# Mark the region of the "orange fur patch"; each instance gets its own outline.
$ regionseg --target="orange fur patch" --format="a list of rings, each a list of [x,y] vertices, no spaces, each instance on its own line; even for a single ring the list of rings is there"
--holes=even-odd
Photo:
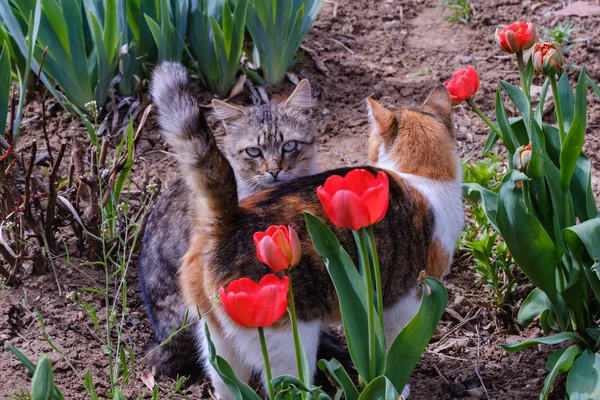
[[[182,261],[182,265],[179,271],[179,277],[180,287],[188,307],[198,306],[202,314],[209,312],[211,306],[209,296],[206,295],[205,288],[204,266],[203,253],[206,252],[209,242],[203,235],[194,234],[192,238],[190,246]]]
[[[446,126],[435,118],[419,112],[404,110],[401,114],[397,139],[388,153],[390,159],[397,162],[400,170],[404,173],[414,174],[441,181],[454,181],[457,177],[458,167],[454,141]]]

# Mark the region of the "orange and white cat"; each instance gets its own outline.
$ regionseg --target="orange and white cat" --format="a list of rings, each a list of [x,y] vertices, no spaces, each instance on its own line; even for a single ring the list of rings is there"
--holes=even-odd
[[[338,298],[323,262],[312,246],[302,212],[309,211],[328,223],[346,250],[356,261],[356,248],[350,231],[331,226],[321,208],[315,191],[330,175],[344,175],[351,169],[343,168],[295,180],[238,201],[234,171],[217,147],[213,135],[206,127],[201,113],[197,112],[176,124],[163,124],[163,135],[176,152],[186,182],[192,193],[194,230],[180,272],[180,287],[189,307],[206,314],[196,329],[206,367],[218,399],[232,399],[223,381],[209,363],[203,325],[208,324],[217,353],[229,362],[239,379],[248,381],[253,371],[263,371],[263,361],[257,331],[239,326],[230,318],[222,307],[215,307],[211,299],[221,286],[239,278],[248,277],[256,281],[273,271],[257,260],[252,235],[257,231],[264,231],[270,225],[292,225],[302,242],[302,260],[290,273],[294,290],[299,329],[312,372],[316,369],[316,356],[320,332],[323,327],[340,321]],[[388,175],[390,183],[390,203],[386,215],[374,228],[381,268],[385,314],[385,333],[388,346],[400,330],[414,315],[420,304],[417,280],[420,271],[425,270],[430,275],[441,279],[449,270],[455,244],[463,225],[460,166],[451,125],[451,101],[445,86],[437,86],[422,106],[413,109],[389,110],[370,98],[367,104],[372,129],[368,142],[371,167],[364,167],[375,174],[380,168]],[[297,374],[289,318],[286,316],[265,331],[273,375]],[[189,99],[182,95],[158,110],[160,121],[181,108],[189,108]],[[409,395],[407,386],[402,394]]]

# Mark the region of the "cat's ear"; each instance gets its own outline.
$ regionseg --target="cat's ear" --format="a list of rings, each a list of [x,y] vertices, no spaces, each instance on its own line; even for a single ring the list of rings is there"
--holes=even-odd
[[[213,113],[218,119],[226,123],[228,122],[232,122],[247,115],[248,111],[244,107],[230,104],[216,99],[212,100]]]
[[[450,119],[451,115],[452,102],[448,91],[446,87],[442,84],[432,90],[430,94],[423,104],[422,108],[427,108],[437,114],[447,119]]]
[[[379,134],[383,134],[389,131],[395,119],[394,113],[376,101],[369,97],[368,97],[366,102],[367,106],[367,110],[372,131]]]
[[[295,107],[310,110],[310,108],[314,106],[314,101],[312,97],[311,89],[309,81],[306,79],[302,79],[304,80],[300,81],[293,92],[284,103],[284,107]]]

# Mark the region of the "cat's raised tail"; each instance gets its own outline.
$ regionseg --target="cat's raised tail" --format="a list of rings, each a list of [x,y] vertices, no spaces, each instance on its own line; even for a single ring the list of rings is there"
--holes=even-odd
[[[189,84],[187,71],[180,63],[164,62],[154,70],[150,90],[152,99],[158,110],[158,117],[163,136],[175,152],[186,181],[192,192],[192,200],[197,208],[196,217],[205,218],[207,223],[214,223],[216,219],[226,218],[234,213],[237,208],[237,191],[234,173],[229,163],[219,150]]]

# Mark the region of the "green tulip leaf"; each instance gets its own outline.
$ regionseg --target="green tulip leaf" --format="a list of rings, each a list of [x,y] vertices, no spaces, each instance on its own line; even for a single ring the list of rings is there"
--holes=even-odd
[[[547,399],[548,395],[552,388],[552,385],[559,373],[565,373],[571,368],[576,357],[580,355],[581,351],[576,345],[572,345],[564,351],[555,363],[549,375],[546,377],[542,391],[540,395],[540,399],[543,400]]]
[[[482,156],[488,153],[489,151],[500,138],[493,129],[490,133],[482,151]]]
[[[32,373],[35,373],[37,367],[35,363],[34,363],[26,356],[9,342],[6,342],[6,346],[15,356],[23,365],[24,367]],[[63,400],[64,398],[63,394],[54,386],[53,392],[53,396],[54,400]]]
[[[523,117],[523,121],[530,121],[531,113],[531,109],[530,104],[527,98],[524,93],[520,88],[505,81],[499,80],[500,84],[510,99],[515,105],[520,112]],[[529,128],[526,123],[525,127],[529,132]],[[519,145],[524,145],[528,143],[519,143]]]
[[[401,391],[406,385],[414,369],[431,338],[435,332],[447,305],[448,297],[447,291],[443,284],[435,278],[426,277],[425,284],[421,284],[422,296],[420,308],[416,314],[411,320],[400,332],[390,347],[386,361],[385,376],[393,383],[397,390]]]
[[[575,107],[573,121],[566,135],[560,154],[560,180],[561,188],[564,192],[569,188],[574,171],[583,146],[587,117],[586,113],[587,107],[587,99],[585,66],[583,66],[577,84],[575,99]]]
[[[343,324],[348,344],[348,350],[357,370],[364,381],[368,383],[383,373],[385,358],[385,338],[380,324],[375,323],[376,350],[373,358],[369,353],[369,344],[368,329],[368,307],[366,286],[354,263],[346,251],[341,246],[337,238],[325,224],[317,217],[311,213],[305,212],[306,225],[314,247],[318,254],[324,259],[327,270],[331,277],[338,295]],[[371,375],[370,368],[371,363],[375,363],[375,375]]]
[[[217,372],[223,381],[225,383],[236,400],[260,400],[260,398],[248,385],[237,378],[233,370],[226,360],[216,354],[216,350],[212,341],[208,325],[205,325],[205,334],[208,345],[209,358],[209,362]]]
[[[316,387],[312,386],[308,387],[297,378],[290,375],[282,375],[272,379],[271,383],[277,391],[276,399],[296,399],[301,398],[302,395],[310,394],[310,397],[306,397],[309,399],[327,399],[331,400],[330,397],[325,394],[320,387]]]
[[[538,124],[538,125],[542,126],[543,110],[544,107],[548,89],[550,85],[550,81],[547,77],[542,87],[540,94],[540,98],[534,116]]]
[[[121,391],[122,390],[117,389],[114,394],[112,398],[114,399],[112,400],[127,400],[127,398],[125,397]]]
[[[33,376],[31,394],[32,400],[49,400],[53,397],[54,383],[54,379],[51,362],[45,355],[42,355],[39,361]]]
[[[575,114],[575,102],[573,92],[566,72],[564,72],[559,80],[557,85],[558,91],[558,96],[560,101],[564,123],[565,131],[568,131],[573,121]]]
[[[546,124],[542,124],[542,130],[544,135],[546,147],[546,152],[548,156],[553,163],[557,168],[560,166],[560,141],[559,132],[557,128],[553,126]]]
[[[501,138],[511,157],[515,152],[516,148],[519,147],[519,144],[509,122],[507,114],[502,98],[499,87],[496,91],[495,106],[496,118],[497,124],[503,136]]]
[[[574,362],[567,377],[566,386],[566,392],[571,400],[577,400],[600,399],[600,354],[595,354],[586,349]]]
[[[524,119],[521,116],[516,118],[509,118],[510,125],[513,132],[518,142],[523,145],[530,144],[531,140],[529,136],[529,124],[526,126]]]
[[[591,163],[588,157],[582,154],[581,154],[577,161],[570,187],[576,215],[580,221],[586,221],[595,218],[599,213],[598,208],[596,204],[591,182]]]
[[[514,353],[528,348],[533,347],[539,344],[556,344],[561,343],[568,340],[572,341],[582,346],[587,347],[588,345],[584,338],[577,333],[571,332],[563,332],[553,335],[511,344],[501,344],[500,346],[508,353]]]
[[[600,99],[600,88],[589,75],[586,74],[587,79],[587,83],[591,86],[594,92],[595,92],[599,99]]]
[[[559,261],[554,243],[535,216],[529,213],[524,199],[523,186],[528,179],[524,174],[513,170],[508,173],[503,180],[502,186],[498,198],[498,210],[496,219],[499,230],[512,254],[514,259],[521,269],[529,278],[535,286],[544,291],[555,307],[555,311],[559,312],[556,307],[558,300],[558,295],[555,285],[555,270]]]
[[[552,371],[559,360],[564,353],[567,349],[568,348],[560,348],[556,350],[548,357],[548,358],[546,362],[546,369],[550,372]]]
[[[536,317],[540,315],[546,310],[552,310],[552,304],[544,292],[538,288],[534,288],[529,294],[521,306],[518,313],[517,322],[523,327],[527,327]]]
[[[90,371],[86,371],[84,385],[89,395],[92,400],[98,400],[99,398],[94,385],[92,377]],[[155,386],[158,388],[158,385]]]
[[[598,268],[600,265],[600,218],[595,218],[563,230],[564,239],[574,260],[583,267],[584,272],[591,287],[596,297],[600,300],[600,278]]]
[[[328,374],[342,390],[346,400],[358,400],[359,396],[359,393],[354,383],[340,362],[335,359],[327,361],[323,359],[318,362],[318,366],[320,370]]]
[[[392,382],[384,376],[380,376],[375,379],[364,389],[359,398],[359,400],[396,400],[399,398],[399,394]]]

